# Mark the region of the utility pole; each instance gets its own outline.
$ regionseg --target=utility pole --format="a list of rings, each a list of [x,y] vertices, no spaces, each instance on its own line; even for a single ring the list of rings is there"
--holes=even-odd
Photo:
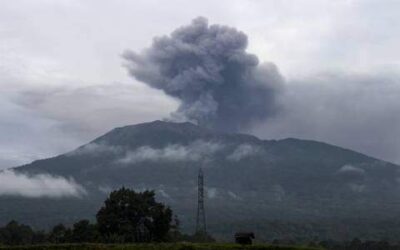
[[[204,177],[203,173],[202,168],[199,169],[198,178],[198,205],[197,212],[196,229],[196,233],[201,234],[206,234],[206,222],[204,204]]]

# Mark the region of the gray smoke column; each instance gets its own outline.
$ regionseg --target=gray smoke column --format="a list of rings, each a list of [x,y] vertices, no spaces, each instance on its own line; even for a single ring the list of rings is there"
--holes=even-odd
[[[253,123],[267,118],[276,111],[275,98],[277,92],[282,85],[282,79],[275,65],[270,63],[260,65],[257,57],[246,52],[248,41],[246,34],[233,28],[217,25],[208,25],[207,19],[200,17],[193,20],[191,24],[177,29],[169,36],[155,37],[152,46],[139,53],[128,51],[124,53],[124,57],[127,61],[127,66],[131,75],[138,80],[145,83],[154,88],[161,89],[168,95],[181,100],[180,108],[171,115],[171,120],[187,120],[208,127],[232,132],[244,129]]]

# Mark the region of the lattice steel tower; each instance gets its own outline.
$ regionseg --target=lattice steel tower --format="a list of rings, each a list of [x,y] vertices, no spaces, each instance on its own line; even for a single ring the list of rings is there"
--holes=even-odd
[[[202,168],[199,169],[198,180],[198,207],[197,212],[196,229],[196,233],[206,233],[206,222],[204,204],[204,178]]]

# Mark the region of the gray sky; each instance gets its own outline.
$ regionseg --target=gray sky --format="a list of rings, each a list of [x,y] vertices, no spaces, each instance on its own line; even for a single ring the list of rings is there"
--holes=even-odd
[[[346,147],[387,160],[400,163],[400,50],[400,32],[399,1],[392,0],[309,0],[277,1],[237,0],[205,1],[105,0],[0,0],[0,168],[6,168],[68,151],[106,132],[114,127],[164,118],[177,108],[178,103],[158,90],[152,89],[128,76],[121,55],[126,49],[138,51],[151,45],[153,37],[168,34],[177,27],[189,24],[193,18],[201,16],[208,18],[210,24],[221,24],[234,27],[246,33],[249,39],[249,52],[257,55],[262,62],[274,62],[285,79],[284,90],[278,100],[283,109],[276,116],[255,126],[249,131],[263,138],[277,138],[294,137],[319,140]]]

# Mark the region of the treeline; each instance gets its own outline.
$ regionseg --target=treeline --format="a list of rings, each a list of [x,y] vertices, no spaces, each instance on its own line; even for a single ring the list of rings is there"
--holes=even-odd
[[[69,228],[61,224],[57,225],[49,232],[33,230],[30,226],[19,223],[15,221],[11,221],[5,226],[0,228],[0,245],[24,245],[37,244],[52,243],[56,244],[63,243],[75,243],[88,242],[90,243],[101,242],[101,237],[97,229],[96,225],[92,224],[87,220],[82,220],[74,224],[72,228]]]
[[[108,243],[113,242],[108,239],[103,238],[96,225],[87,220],[82,220],[72,225],[72,227],[67,227],[62,224],[55,225],[51,230],[47,232],[39,230],[33,230],[30,226],[19,223],[15,221],[11,221],[6,225],[0,228],[0,245],[29,245],[54,244],[77,243]],[[211,235],[197,234],[190,235],[181,233],[176,226],[169,231],[167,236],[164,241],[167,242],[215,242],[215,239]]]
[[[22,245],[51,243],[55,244],[72,243],[122,243],[145,242],[174,242],[178,241],[205,242],[213,241],[212,237],[203,234],[187,235],[180,233],[179,228],[179,220],[173,216],[172,210],[163,204],[156,201],[154,191],[137,192],[124,188],[119,189],[121,190],[113,191],[106,200],[96,215],[96,222],[92,223],[88,220],[82,220],[77,222],[70,227],[61,224],[54,226],[49,232],[41,231],[35,231],[29,226],[12,221],[0,229],[0,245]]]

